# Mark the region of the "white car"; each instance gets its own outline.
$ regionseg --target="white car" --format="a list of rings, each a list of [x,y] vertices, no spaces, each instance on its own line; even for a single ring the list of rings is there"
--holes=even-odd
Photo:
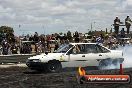
[[[79,66],[83,67],[90,66],[98,66],[101,70],[101,68],[112,64],[116,65],[118,63],[122,63],[124,60],[123,56],[123,52],[118,50],[111,50],[103,46],[99,45],[95,43],[72,43],[68,44],[65,44],[59,47],[57,51],[53,53],[46,53],[39,55],[34,56],[29,58],[28,59],[26,62],[27,65],[30,69],[39,70],[45,69],[51,72],[56,72],[60,71],[63,67],[79,67]]]

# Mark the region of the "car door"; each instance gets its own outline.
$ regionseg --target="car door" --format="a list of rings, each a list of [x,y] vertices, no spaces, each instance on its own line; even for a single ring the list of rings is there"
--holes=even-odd
[[[86,65],[85,60],[86,62],[86,57],[85,48],[85,44],[79,44],[75,45],[70,51],[69,50],[70,54],[68,54],[69,62],[68,63],[68,67],[79,67],[80,66],[85,67]]]
[[[101,59],[105,59],[106,57],[107,56],[103,53],[102,52],[98,47],[96,44],[87,44],[85,50],[86,48],[86,62],[84,63],[87,63],[87,66],[98,66],[99,62]]]
[[[111,58],[112,54],[111,56],[111,51],[107,48],[103,46],[97,45],[96,46],[96,47],[98,51],[99,54],[103,56],[103,58],[101,59]]]

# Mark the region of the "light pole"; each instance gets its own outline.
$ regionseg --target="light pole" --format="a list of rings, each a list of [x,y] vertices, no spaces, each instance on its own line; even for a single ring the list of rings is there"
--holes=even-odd
[[[92,31],[92,22],[91,24],[91,33]]]
[[[43,32],[44,30],[44,36],[45,34],[45,26],[42,26]]]
[[[97,22],[94,22],[92,23],[91,21],[91,33],[93,30],[93,23],[94,23],[94,27],[95,29],[95,23]]]

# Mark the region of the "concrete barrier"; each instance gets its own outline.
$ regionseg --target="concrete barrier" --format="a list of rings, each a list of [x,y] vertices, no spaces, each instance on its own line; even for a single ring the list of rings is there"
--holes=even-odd
[[[28,58],[32,56],[35,56],[37,54],[16,54],[12,55],[0,55],[0,64],[9,63],[25,63],[27,59]]]

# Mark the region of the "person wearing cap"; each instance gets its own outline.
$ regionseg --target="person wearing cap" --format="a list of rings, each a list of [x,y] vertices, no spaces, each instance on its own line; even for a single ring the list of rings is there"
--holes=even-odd
[[[127,29],[127,34],[129,34],[130,28],[132,22],[129,16],[128,14],[125,20],[125,25]]]
[[[114,24],[115,34],[118,34],[119,32],[120,19],[119,19],[117,15],[114,21]]]

